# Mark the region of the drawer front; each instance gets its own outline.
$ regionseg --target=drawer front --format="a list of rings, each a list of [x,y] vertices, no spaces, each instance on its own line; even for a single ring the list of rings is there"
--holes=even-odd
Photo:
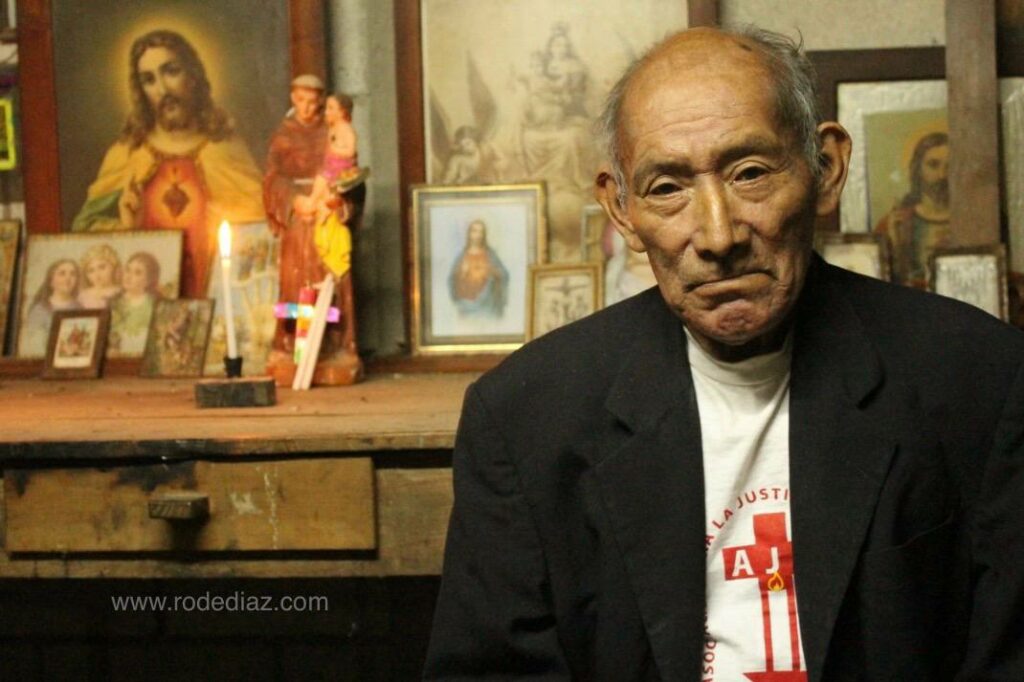
[[[377,547],[376,507],[373,462],[368,458],[357,458],[246,462],[191,462],[168,465],[132,466],[100,469],[7,470],[4,475],[6,548],[10,552],[115,552],[325,550],[371,550]]]

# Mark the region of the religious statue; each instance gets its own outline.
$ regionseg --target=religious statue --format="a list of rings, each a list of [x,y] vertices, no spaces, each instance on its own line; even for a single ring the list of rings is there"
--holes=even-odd
[[[351,122],[353,100],[341,93],[324,96],[324,85],[318,77],[305,74],[292,80],[291,101],[293,106],[271,139],[263,185],[264,201],[270,227],[280,239],[280,297],[283,302],[298,303],[301,289],[320,283],[329,272],[335,280],[334,307],[338,308],[340,320],[327,326],[313,378],[314,384],[339,385],[354,383],[362,378],[362,365],[357,352],[351,263],[352,229],[358,224],[365,197],[365,181],[369,170],[358,165],[357,136]],[[290,385],[295,372],[295,319],[279,319],[267,368],[279,385]]]

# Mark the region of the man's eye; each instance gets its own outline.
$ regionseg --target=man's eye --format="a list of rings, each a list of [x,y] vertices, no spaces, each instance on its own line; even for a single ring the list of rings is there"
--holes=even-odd
[[[678,185],[673,183],[663,182],[652,186],[649,192],[649,194],[662,196],[670,194],[678,190]]]
[[[146,73],[141,76],[140,81],[145,85],[151,84],[155,81],[155,77],[150,73]]]
[[[764,168],[757,166],[749,166],[739,171],[734,177],[734,181],[745,182],[755,180],[763,175],[767,172]]]

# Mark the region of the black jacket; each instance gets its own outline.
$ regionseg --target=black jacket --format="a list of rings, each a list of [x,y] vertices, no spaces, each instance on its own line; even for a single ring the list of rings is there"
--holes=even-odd
[[[1024,680],[1024,334],[967,305],[847,273],[816,259],[797,307],[790,395],[790,481],[794,554],[801,630],[809,680]],[[449,530],[442,583],[425,675],[427,679],[701,680],[705,577],[703,473],[699,422],[681,324],[654,289],[526,345],[469,388],[454,453],[455,504]]]

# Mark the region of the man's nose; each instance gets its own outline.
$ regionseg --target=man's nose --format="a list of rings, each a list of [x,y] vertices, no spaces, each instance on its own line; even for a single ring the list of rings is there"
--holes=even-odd
[[[699,254],[709,257],[721,258],[726,256],[739,244],[749,239],[749,232],[734,224],[732,213],[725,183],[718,177],[705,177],[698,182],[695,189],[696,230],[692,239],[693,245]]]

